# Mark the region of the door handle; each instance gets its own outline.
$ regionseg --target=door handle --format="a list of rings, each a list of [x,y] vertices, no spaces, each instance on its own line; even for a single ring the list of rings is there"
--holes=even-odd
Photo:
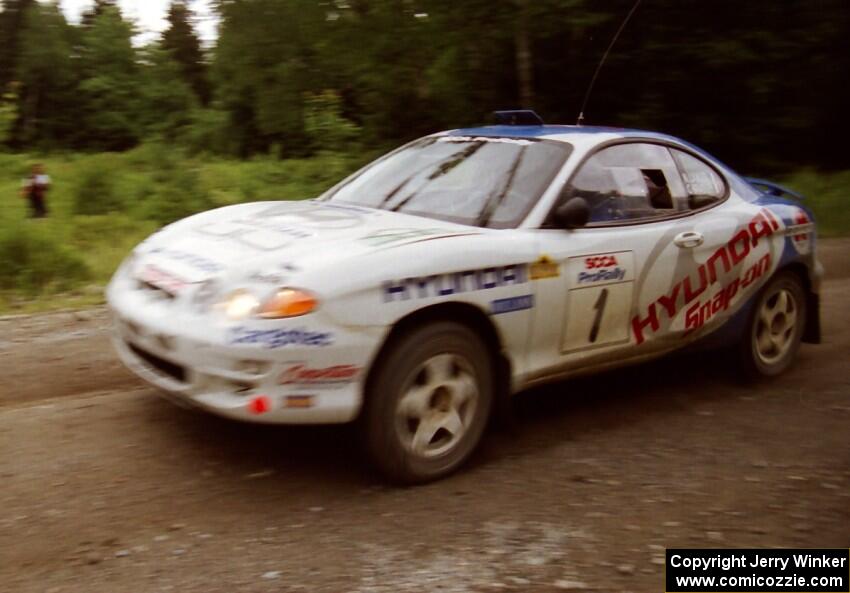
[[[687,231],[679,234],[674,238],[674,242],[679,248],[690,249],[700,246],[704,241],[704,237],[701,233],[694,231]]]

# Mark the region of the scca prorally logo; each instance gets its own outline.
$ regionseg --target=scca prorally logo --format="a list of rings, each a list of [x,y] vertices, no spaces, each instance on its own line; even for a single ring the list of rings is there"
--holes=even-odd
[[[584,258],[584,268],[586,269],[578,274],[577,281],[580,284],[603,282],[622,281],[626,275],[626,270],[620,267],[616,255],[612,254],[603,254],[605,255],[592,256]]]
[[[304,364],[295,364],[282,372],[279,381],[280,385],[307,384],[311,385],[322,384],[334,384],[351,382],[360,372],[361,368],[353,365],[339,365],[323,368],[311,368]]]
[[[421,277],[413,277],[395,281],[385,282],[383,289],[384,302],[389,302],[414,298],[440,297],[469,292],[493,289],[498,287],[524,284],[528,282],[527,264],[522,264],[497,267]]]

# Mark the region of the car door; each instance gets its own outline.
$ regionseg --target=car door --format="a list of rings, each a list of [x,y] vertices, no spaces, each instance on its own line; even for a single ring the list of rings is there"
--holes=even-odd
[[[536,280],[537,306],[529,365],[541,375],[616,362],[628,358],[651,354],[669,346],[672,323],[663,315],[662,305],[651,305],[674,284],[682,266],[696,267],[681,258],[681,252],[698,245],[686,221],[692,209],[678,164],[666,145],[647,142],[624,142],[603,147],[584,161],[565,187],[560,204],[572,198],[583,198],[589,206],[590,216],[587,226],[571,230],[548,227],[538,231],[541,260],[530,267],[530,277]]]

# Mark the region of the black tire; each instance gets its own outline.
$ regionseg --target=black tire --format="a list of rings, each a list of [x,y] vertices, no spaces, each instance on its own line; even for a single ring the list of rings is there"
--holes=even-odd
[[[758,294],[748,318],[746,328],[738,348],[738,356],[741,368],[746,379],[752,380],[764,377],[774,377],[785,371],[793,362],[799,349],[807,317],[807,302],[804,289],[798,276],[791,272],[781,272],[769,281]],[[789,319],[789,311],[793,311],[794,320],[793,327],[783,329],[783,319]],[[766,323],[762,312],[769,313],[772,309],[775,313],[775,323]],[[789,304],[785,306],[786,311],[780,313],[780,299],[782,294]],[[770,337],[782,338],[783,347],[779,348]],[[762,336],[767,347],[760,346],[759,337]]]
[[[371,374],[360,421],[361,436],[367,452],[374,464],[390,479],[405,484],[423,483],[445,477],[457,469],[468,459],[479,443],[487,425],[494,394],[493,364],[488,348],[475,332],[463,325],[447,321],[437,321],[409,330],[388,345]],[[426,437],[416,439],[421,423],[423,435],[450,415],[455,419],[467,419],[456,432],[459,436],[439,427],[421,455],[413,451],[418,445],[421,450]],[[448,369],[445,384],[440,384],[444,375],[431,368]],[[418,403],[428,401],[426,412],[420,415]],[[471,397],[470,381],[474,381],[478,393]],[[412,406],[414,401],[416,413],[407,414],[406,409]]]

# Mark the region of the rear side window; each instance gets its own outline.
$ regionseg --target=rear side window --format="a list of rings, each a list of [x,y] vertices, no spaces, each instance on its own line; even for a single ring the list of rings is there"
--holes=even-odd
[[[680,168],[688,198],[689,209],[696,210],[710,206],[722,200],[726,194],[726,186],[721,176],[705,162],[689,154],[679,150],[670,149]]]
[[[680,213],[688,210],[687,195],[677,165],[668,149],[661,145],[637,142],[611,146],[596,153],[583,164],[566,189],[565,199],[580,197],[586,200],[590,208],[590,224],[650,220]]]

